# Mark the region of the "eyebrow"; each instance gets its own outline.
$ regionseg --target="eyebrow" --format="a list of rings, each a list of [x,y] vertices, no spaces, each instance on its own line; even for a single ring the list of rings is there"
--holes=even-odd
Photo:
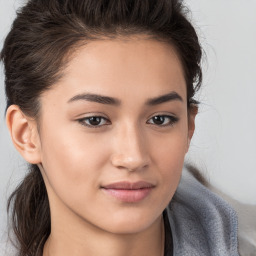
[[[177,93],[176,92],[173,92],[163,95],[150,99],[149,98],[146,102],[146,105],[152,106],[160,104],[171,101],[177,100],[183,102],[183,100],[181,96]]]
[[[83,94],[79,94],[71,98],[68,102],[69,103],[76,101],[82,100],[99,103],[101,104],[114,105],[119,106],[121,103],[121,101],[115,98],[107,96],[104,96],[96,94],[85,93]]]
[[[102,104],[113,105],[117,106],[121,105],[121,101],[118,99],[112,97],[99,95],[98,94],[85,93],[81,94],[76,95],[67,101],[70,103],[76,101],[84,100],[87,101],[94,102]],[[160,104],[171,101],[177,100],[183,102],[183,100],[181,96],[178,93],[174,92],[170,92],[170,93],[162,95],[157,97],[151,98],[146,101],[146,105],[151,106],[157,105]]]

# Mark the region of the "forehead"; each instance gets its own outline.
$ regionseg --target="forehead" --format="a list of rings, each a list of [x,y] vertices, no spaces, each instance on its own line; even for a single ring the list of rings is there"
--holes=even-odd
[[[136,93],[136,97],[143,96],[148,98],[167,93],[171,91],[176,91],[184,97],[186,97],[186,88],[182,65],[176,52],[170,44],[143,37],[138,37],[134,38],[128,38],[108,39],[93,41],[86,44],[77,49],[72,55],[63,73],[62,77],[52,89],[61,91],[63,97],[67,100],[73,95],[86,92],[113,96],[118,98],[127,97]]]

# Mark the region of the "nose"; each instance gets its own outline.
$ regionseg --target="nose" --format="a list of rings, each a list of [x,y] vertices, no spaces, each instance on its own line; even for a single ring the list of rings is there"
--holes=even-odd
[[[129,171],[129,172],[133,171],[137,171],[145,169],[150,163],[150,158],[148,152],[147,142],[142,133],[141,129],[134,127],[136,126],[131,127],[126,126],[119,131],[115,134],[114,143],[114,151],[112,155],[111,160],[112,165],[119,169],[123,169]]]

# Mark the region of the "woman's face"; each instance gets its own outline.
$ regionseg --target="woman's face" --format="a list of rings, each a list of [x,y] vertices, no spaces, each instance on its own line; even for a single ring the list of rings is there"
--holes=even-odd
[[[138,232],[147,228],[156,221],[172,197],[178,185],[184,160],[193,131],[193,118],[188,118],[186,99],[186,86],[181,64],[175,52],[171,46],[161,42],[140,37],[136,38],[94,41],[78,49],[65,70],[61,80],[41,96],[40,136],[41,146],[40,156],[42,165],[44,169],[43,174],[49,195],[52,218],[61,219],[78,219],[87,225],[92,225],[108,232],[121,233],[129,233]]]

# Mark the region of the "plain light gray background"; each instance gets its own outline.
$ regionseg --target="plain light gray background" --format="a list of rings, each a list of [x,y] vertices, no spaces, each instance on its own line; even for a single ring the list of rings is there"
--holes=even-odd
[[[208,58],[203,62],[204,72],[203,90],[198,95],[198,99],[202,102],[196,124],[196,132],[187,159],[197,165],[205,174],[212,184],[225,193],[241,202],[249,204],[256,205],[256,100],[256,19],[256,0],[189,0],[185,1],[192,11],[191,17],[198,30],[202,45]],[[24,174],[26,165],[13,147],[5,124],[4,115],[5,103],[3,74],[1,65],[0,74],[0,235],[4,232],[6,221],[6,198]],[[19,0],[0,0],[0,49],[2,46],[3,40],[9,29],[15,15],[15,10],[25,1]]]

